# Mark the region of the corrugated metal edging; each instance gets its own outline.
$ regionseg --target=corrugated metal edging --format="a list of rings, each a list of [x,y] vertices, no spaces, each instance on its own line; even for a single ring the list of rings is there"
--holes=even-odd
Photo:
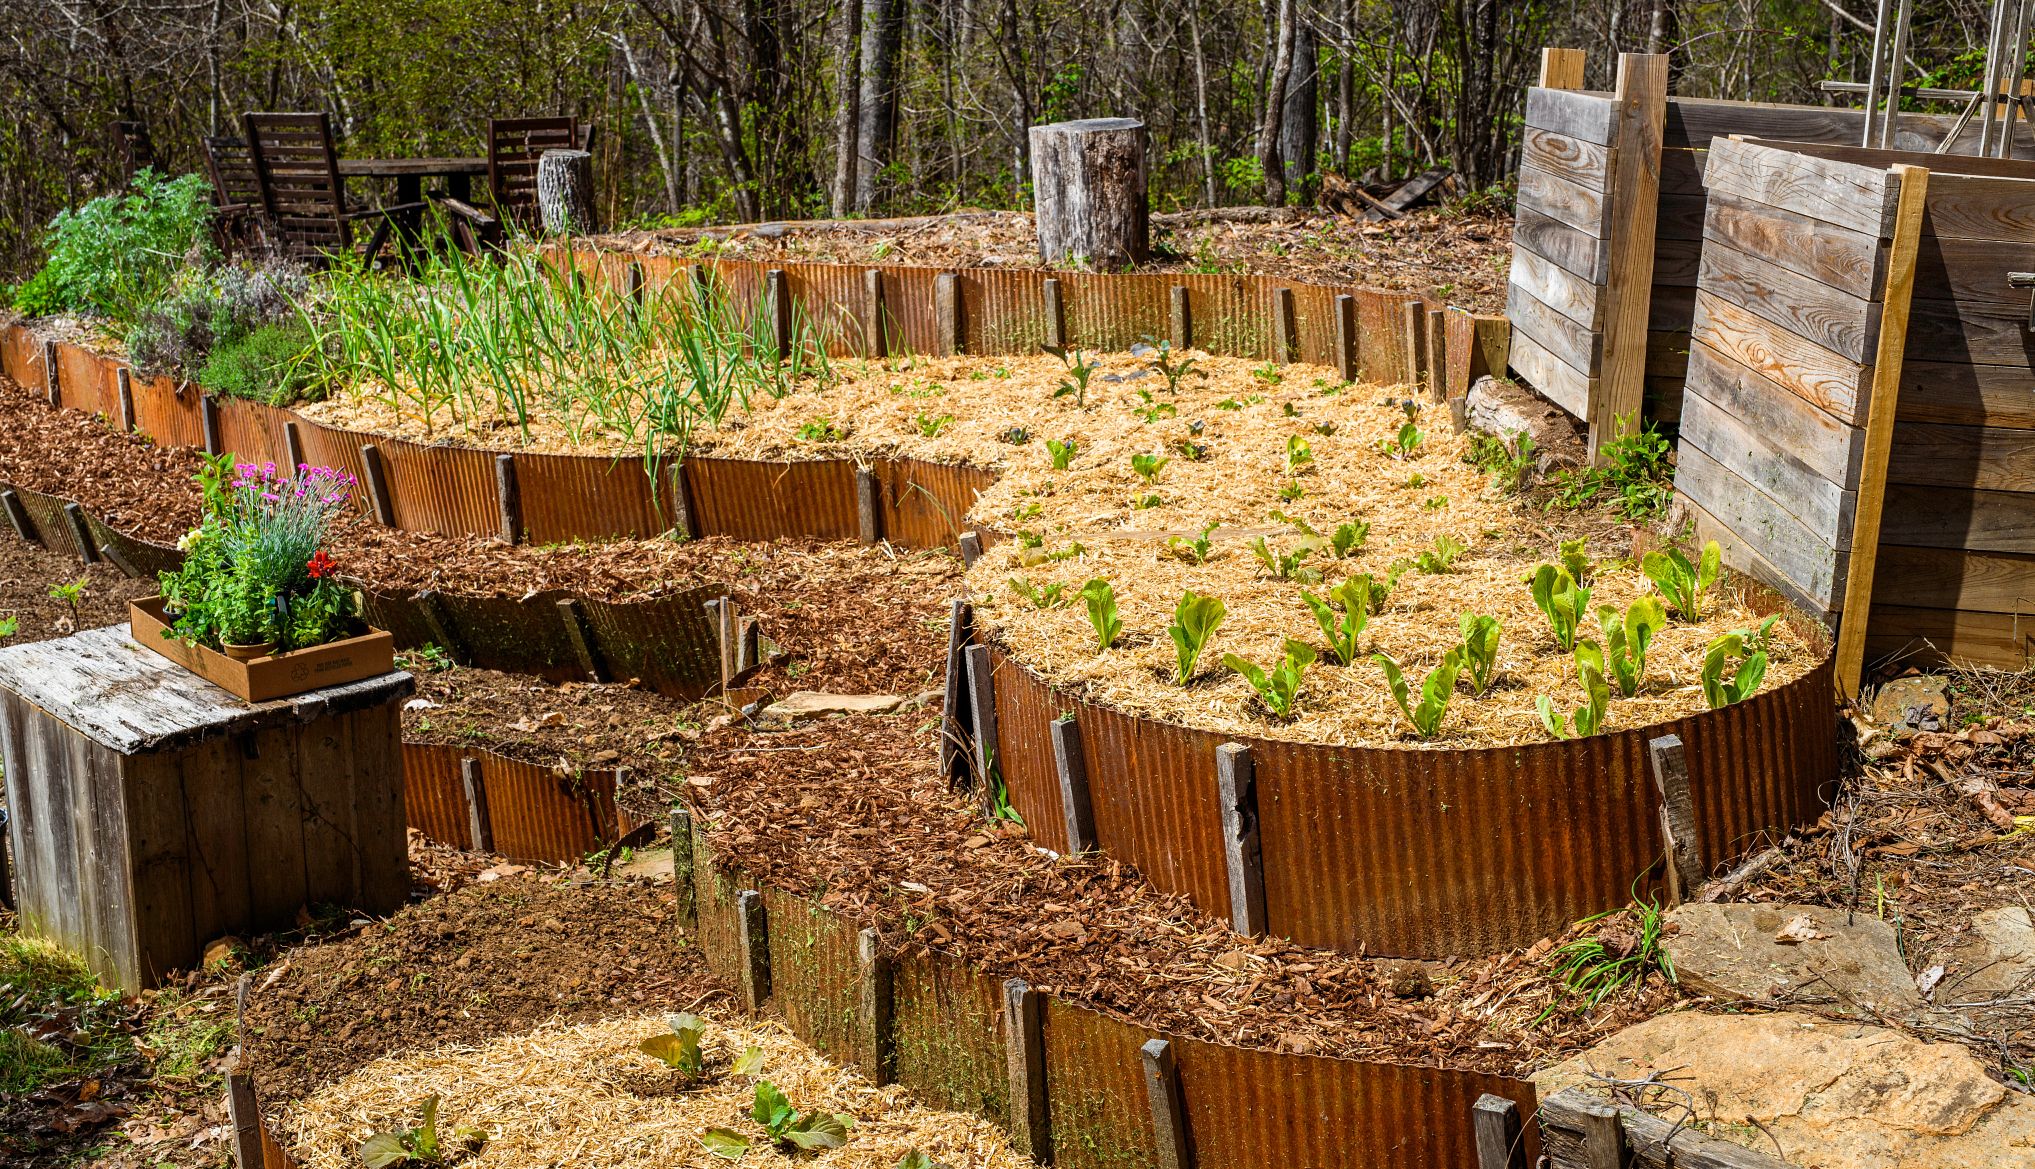
[[[866,335],[867,299],[863,267],[832,264],[798,263],[783,265],[794,307],[794,328],[820,340],[829,354],[840,356],[866,354]]]
[[[533,544],[649,537],[670,529],[669,499],[653,498],[652,481],[642,458],[616,458],[516,452],[514,458],[522,504],[522,514],[528,540]]]
[[[479,754],[496,851],[515,860],[561,861],[575,859],[602,848],[620,833],[616,804],[613,772],[589,770],[576,775],[562,775],[555,770],[489,754]]]
[[[385,466],[396,526],[406,531],[422,531],[450,535],[497,535],[501,527],[494,451],[458,446],[428,446],[394,437],[374,437]]]
[[[362,602],[362,618],[369,624],[390,633],[398,649],[417,648],[435,641],[435,636],[411,592],[396,590],[379,590],[356,578],[342,576],[342,581],[359,592]]]
[[[184,554],[173,547],[160,545],[131,536],[113,527],[94,514],[87,512],[85,517],[94,540],[100,547],[111,547],[123,559],[145,578],[154,579],[159,572],[174,571],[182,566]]]
[[[781,462],[688,457],[683,466],[698,531],[743,540],[765,540],[806,536],[835,540],[857,538],[860,531],[855,498],[855,464],[845,460]]]
[[[1023,269],[966,269],[956,273],[961,295],[962,342],[966,351],[984,354],[1037,354],[1048,339],[1044,282],[1050,273]]]
[[[1157,1164],[1156,1146],[1140,1051],[1141,1045],[1158,1034],[1045,995],[1042,1018],[1052,1164],[1063,1169],[1116,1169]]]
[[[882,485],[883,514],[881,521],[882,535],[893,542],[915,549],[954,548],[967,525],[966,518],[978,498],[997,478],[997,473],[968,465],[935,463],[916,459],[893,458],[876,463],[874,469]]]
[[[1075,703],[1055,693],[1023,668],[997,652],[992,652],[994,690],[999,746],[996,769],[1004,783],[1008,800],[1023,818],[1029,836],[1037,844],[1063,853],[1070,850],[1064,819],[1065,811],[1050,739],[1050,724],[1065,712],[1074,709]]]
[[[860,980],[857,956],[857,931],[844,920],[808,898],[765,887],[763,891],[767,916],[773,1005],[784,1015],[794,1035],[838,1063],[870,1070],[861,1040]]]
[[[1406,305],[1419,301],[1408,294],[1361,288],[1354,290],[1358,338],[1357,364],[1361,378],[1387,385],[1412,381],[1414,374],[1414,355],[1409,351],[1406,335]]]
[[[895,1070],[897,1081],[931,1107],[968,1112],[1002,1124],[1008,1121],[1008,1078],[1001,1018],[1001,982],[954,957],[929,951],[910,949],[894,955],[893,969]]]
[[[555,681],[585,679],[586,675],[557,604],[568,593],[548,591],[525,597],[489,597],[440,593],[436,599],[447,625],[471,664],[491,669],[544,676]]]
[[[146,379],[136,376],[130,378],[130,388],[134,399],[137,431],[161,447],[202,447],[204,442],[198,389],[167,377]]]
[[[41,357],[40,344],[30,329],[18,322],[10,322],[4,329],[0,329],[0,373],[26,389],[39,390],[46,388],[41,379]]]
[[[216,395],[222,449],[234,453],[239,461],[250,463],[275,462],[279,467],[288,469],[288,449],[282,425],[296,416],[291,411],[246,400]]]
[[[1231,1047],[1185,1038],[1172,1038],[1197,1165],[1205,1169],[1249,1169],[1269,1165],[1359,1169],[1460,1169],[1478,1164],[1471,1108],[1485,1091],[1517,1102],[1522,1118],[1534,1115],[1538,1100],[1532,1083],[1502,1076]],[[1525,1125],[1528,1163],[1538,1154],[1537,1125]]]
[[[1054,274],[1061,284],[1068,343],[1087,349],[1121,351],[1147,337],[1167,337],[1170,318],[1170,283],[1119,275],[1067,272]]]
[[[73,557],[82,557],[78,542],[62,510],[66,500],[16,485],[10,488],[16,492],[44,549]]]
[[[741,964],[737,897],[742,888],[739,875],[731,871],[724,871],[707,839],[707,826],[699,816],[695,816],[693,836],[696,924],[693,937],[700,949],[708,970],[725,986],[738,987],[741,983]]]
[[[64,407],[101,415],[114,419],[118,418],[117,389],[113,383],[117,363],[103,359],[95,352],[70,343],[60,343],[57,347],[61,400]]]
[[[614,680],[636,679],[659,694],[690,699],[701,697],[719,683],[720,653],[718,630],[710,623],[704,608],[705,602],[728,591],[722,586],[704,586],[677,595],[627,602],[582,601],[582,610],[591,629],[595,649]]]
[[[300,433],[307,463],[337,470],[352,476],[356,483],[352,507],[372,517],[372,505],[367,492],[363,460],[359,450],[369,439],[360,434],[309,419],[300,419]]]
[[[434,841],[460,849],[471,848],[471,829],[459,761],[467,754],[452,746],[405,742],[403,746],[405,811],[408,825]]]

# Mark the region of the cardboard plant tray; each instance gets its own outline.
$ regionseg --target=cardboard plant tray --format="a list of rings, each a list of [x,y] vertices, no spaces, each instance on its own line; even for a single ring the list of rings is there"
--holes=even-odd
[[[300,650],[241,661],[205,647],[163,635],[169,624],[160,595],[130,602],[131,635],[136,643],[171,660],[249,702],[262,702],[375,677],[394,670],[394,647],[391,633],[372,629],[366,634]]]

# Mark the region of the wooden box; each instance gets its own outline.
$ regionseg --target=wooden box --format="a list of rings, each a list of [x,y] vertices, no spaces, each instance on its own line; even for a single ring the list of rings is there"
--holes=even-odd
[[[409,889],[399,707],[415,686],[409,674],[395,672],[274,702],[248,704],[135,641],[124,625],[52,641],[0,648],[0,765],[4,765],[21,929],[77,952],[108,985],[135,992],[198,963],[209,940],[289,927],[304,906],[334,905],[383,914],[404,903]]]
[[[386,674],[394,669],[393,637],[379,629],[360,636],[299,650],[242,661],[199,645],[163,635],[168,624],[160,596],[130,602],[131,625],[136,642],[250,702],[262,702]]]

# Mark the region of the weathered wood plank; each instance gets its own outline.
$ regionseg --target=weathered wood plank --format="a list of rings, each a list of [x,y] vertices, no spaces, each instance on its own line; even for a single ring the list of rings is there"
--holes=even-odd
[[[1687,362],[1688,390],[1800,461],[1810,471],[1835,484],[1856,483],[1863,439],[1860,431],[1708,345],[1696,343]]]
[[[1941,237],[1966,237],[2017,242],[2035,241],[2035,179],[2016,179],[1961,175],[1931,176],[1930,201],[1925,213],[1925,230]]]
[[[1647,330],[1649,339],[1657,332],[1686,332],[1693,323],[1696,288],[1692,286],[1657,285],[1653,287],[1647,310]]]
[[[2001,491],[2035,491],[2035,431],[2023,428],[1997,428],[1900,421],[1896,423],[1887,472],[1889,483],[1977,488]]]
[[[1602,333],[1594,332],[1538,300],[1529,290],[1515,283],[1507,289],[1507,318],[1512,322],[1516,337],[1521,334],[1530,337],[1573,369],[1594,379],[1601,369]]]
[[[1792,581],[1759,554],[1759,550],[1744,541],[1735,531],[1713,516],[1691,496],[1679,495],[1675,504],[1678,514],[1691,525],[1690,538],[1700,545],[1714,540],[1719,544],[1725,564],[1758,580],[1789,600],[1801,610],[1827,623],[1832,617],[1831,611],[1795,586]]]
[[[1655,239],[1672,239],[1698,241],[1702,240],[1706,205],[1705,197],[1700,195],[1658,195]]]
[[[1869,392],[1867,367],[1832,352],[1706,292],[1699,290],[1692,336],[1851,425],[1862,425]]]
[[[1612,94],[1600,92],[1533,87],[1527,93],[1524,121],[1529,128],[1555,132],[1589,143],[1608,146],[1614,139],[1616,124],[1616,103]]]
[[[1649,376],[1646,381],[1644,402],[1642,420],[1664,427],[1669,426],[1679,427],[1685,395],[1685,379]]]
[[[1819,612],[1833,611],[1841,595],[1846,558],[1821,534],[1806,527],[1779,504],[1692,445],[1684,444],[1679,454],[1675,485],[1678,494],[1685,495],[1760,554],[1761,559]]]
[[[1523,332],[1515,329],[1508,357],[1509,366],[1525,383],[1568,413],[1579,418],[1586,413],[1590,396],[1593,391],[1592,379],[1568,365]]]
[[[1914,658],[1927,663],[1947,657],[1953,660],[2011,670],[2022,670],[2035,661],[2035,623],[2018,614],[1930,609],[1873,604],[1865,647],[1868,661]]]
[[[244,808],[241,797],[241,778],[235,762],[239,748],[229,739],[215,739],[177,754],[182,791],[189,813],[191,862],[192,866],[191,902],[194,935],[208,940],[233,931],[250,919],[250,883]]]
[[[1653,284],[1656,290],[1665,287],[1693,287],[1697,285],[1704,242],[1700,240],[1656,239]]]
[[[1522,205],[1516,212],[1513,235],[1514,245],[1552,262],[1586,281],[1601,284],[1608,271],[1609,252],[1602,239]]]
[[[2007,428],[2035,428],[2035,372],[2024,366],[1999,366],[1923,360],[1911,354],[1902,369],[1899,420]]]
[[[2035,367],[2035,335],[2026,328],[2029,306],[1930,299],[1917,296],[1912,302],[1907,341],[1917,357],[1932,360],[1975,364]]]
[[[2003,159],[1959,153],[1938,154],[1931,149],[1908,148],[1884,150],[1856,145],[1856,135],[1849,140],[1810,141],[1798,138],[1770,141],[1759,135],[1747,134],[1748,138],[1756,143],[1819,158],[1881,168],[1902,164],[1918,166],[1931,171],[1932,178],[1953,175],[2035,179],[2035,162],[2025,156]],[[1960,140],[1962,145],[1975,142],[1975,132],[1971,138]],[[1914,115],[1903,113],[1902,122],[1907,122]],[[1930,139],[1929,147],[1933,147],[1940,137]]]
[[[1664,143],[1661,159],[1661,177],[1660,192],[1664,195],[1705,195],[1704,173],[1708,154],[1708,150],[1668,145]]]
[[[1649,332],[1646,373],[1651,377],[1681,378],[1687,374],[1693,343],[1688,330],[1664,330],[1656,329]]]
[[[1704,248],[1700,286],[1703,291],[1757,315],[1856,364],[1868,361],[1878,342],[1879,303],[1840,290],[1771,262],[1763,255],[1752,255],[1717,239]]]
[[[1607,237],[1609,224],[1608,206],[1604,194],[1537,168],[1525,166],[1519,173],[1516,201],[1518,207],[1540,213],[1578,230],[1588,236],[1601,239]]]
[[[1926,300],[2002,308],[2026,320],[2030,298],[2030,290],[2009,288],[2005,276],[2008,271],[2035,271],[2035,241],[2024,242],[1935,236],[1926,233],[1921,240],[1916,281],[1916,304]]]
[[[1742,480],[1761,491],[1802,525],[1838,547],[1833,535],[1852,526],[1856,493],[1806,467],[1792,453],[1769,442],[1764,435],[1704,398],[1698,390],[1686,391],[1680,423],[1681,451],[1697,448]]]
[[[1872,596],[1874,608],[1886,605],[2013,614],[2035,614],[2035,555],[1881,544]],[[2035,632],[2035,621],[2030,621],[2031,632]]]
[[[1890,484],[1886,490],[1881,543],[2000,552],[2035,553],[2035,495],[1974,489]]]
[[[1522,134],[1521,165],[1530,165],[1584,187],[1602,192],[1606,189],[1616,149],[1553,131],[1528,128]]]
[[[1669,103],[1666,140],[1671,145],[1697,148],[1708,147],[1714,137],[1737,135],[1801,142],[1852,144],[1862,140],[1863,111],[1858,109],[1745,102],[1675,96]],[[1954,118],[1935,115],[1906,113],[1901,116],[1896,142],[1902,149],[1928,151],[1942,140]],[[2027,142],[2026,134],[2017,134],[2017,142]]]
[[[1883,169],[1816,158],[1783,149],[1721,138],[1710,151],[1705,180],[1712,195],[1720,191],[1755,203],[1784,208],[1808,217],[1877,237],[1890,234],[1898,183]]]
[[[1887,243],[1883,238],[1825,222],[1782,208],[1754,202],[1722,190],[1710,196],[1705,224],[1705,241],[1717,241],[1846,294],[1870,301],[1881,297]]]
[[[1606,288],[1590,282],[1516,244],[1514,245],[1509,279],[1512,285],[1523,289],[1540,302],[1586,330],[1598,329],[1604,319]]]

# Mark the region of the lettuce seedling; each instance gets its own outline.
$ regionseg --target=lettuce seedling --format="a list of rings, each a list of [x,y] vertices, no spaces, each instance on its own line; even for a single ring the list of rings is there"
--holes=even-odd
[[[1176,648],[1176,683],[1185,687],[1192,678],[1199,658],[1209,639],[1226,616],[1226,607],[1219,598],[1203,596],[1187,589],[1182,595],[1176,606],[1173,623],[1168,627],[1168,633]]]
[[[1654,583],[1676,615],[1686,621],[1700,621],[1704,592],[1715,583],[1720,569],[1721,549],[1714,539],[1704,545],[1698,563],[1692,564],[1679,549],[1671,548],[1647,552],[1641,560],[1642,571]]]
[[[1164,501],[1161,496],[1156,493],[1148,493],[1134,500],[1134,509],[1140,510],[1156,508],[1162,506]]]
[[[1294,579],[1306,584],[1319,583],[1320,571],[1304,566],[1303,562],[1314,550],[1313,545],[1303,542],[1290,553],[1275,552],[1262,535],[1253,539],[1246,545],[1276,579]]]
[[[1467,548],[1462,542],[1450,536],[1442,536],[1437,539],[1433,548],[1416,553],[1414,564],[1423,573],[1437,575],[1451,573],[1455,561]]]
[[[486,1143],[486,1135],[477,1129],[462,1127],[454,1129],[447,1141],[442,1141],[438,1129],[439,1096],[434,1094],[421,1101],[422,1122],[415,1128],[380,1132],[371,1136],[359,1146],[357,1152],[367,1169],[389,1169],[409,1165],[443,1165],[456,1154],[478,1152]]]
[[[1768,664],[1768,654],[1763,650],[1753,648],[1744,631],[1736,631],[1716,637],[1707,647],[1699,676],[1710,709],[1718,709],[1744,700],[1757,691],[1763,680]],[[1738,659],[1737,668],[1729,678],[1725,677],[1725,668],[1732,659]]]
[[[1781,619],[1780,613],[1765,618],[1756,629],[1738,631],[1745,639],[1749,651],[1765,652],[1769,649],[1771,642],[1771,634],[1774,627]]]
[[[1562,540],[1559,545],[1559,558],[1562,565],[1578,583],[1587,585],[1592,582],[1594,567],[1586,551],[1587,537],[1579,537],[1573,540]]]
[[[1286,444],[1286,465],[1289,475],[1297,476],[1314,462],[1311,444],[1302,436],[1294,435],[1288,437]]]
[[[638,1047],[641,1051],[659,1060],[688,1079],[698,1079],[704,1068],[702,1045],[706,1024],[697,1016],[688,1012],[681,1012],[669,1017],[670,1031],[644,1040]]]
[[[1548,618],[1558,647],[1566,651],[1574,651],[1577,630],[1589,604],[1590,589],[1577,583],[1568,569],[1550,564],[1541,564],[1532,577],[1531,588],[1534,602]]]
[[[1196,358],[1184,354],[1175,361],[1170,341],[1162,340],[1153,345],[1147,346],[1141,355],[1135,346],[1132,353],[1149,357],[1152,368],[1165,379],[1169,393],[1177,394],[1182,382],[1190,375],[1206,378],[1206,372],[1196,372]]]
[[[1403,459],[1412,456],[1424,440],[1424,434],[1413,420],[1409,420],[1400,427],[1395,436],[1396,456]]]
[[[1139,476],[1148,487],[1154,485],[1157,476],[1170,461],[1168,458],[1147,454],[1133,454],[1130,460],[1133,471]]]
[[[1492,616],[1464,614],[1459,622],[1463,640],[1463,662],[1470,676],[1473,692],[1481,697],[1495,677],[1497,652],[1500,641],[1500,622]]]
[[[1330,545],[1337,559],[1345,558],[1364,548],[1372,525],[1368,522],[1344,522],[1337,526],[1330,538]]]
[[[838,442],[845,438],[846,432],[829,419],[823,416],[803,424],[794,433],[799,440],[811,442]]]
[[[1141,407],[1133,407],[1134,411],[1144,423],[1149,424],[1177,416],[1177,407],[1171,402],[1158,402],[1149,390],[1141,390],[1136,391],[1140,400],[1145,404]]]
[[[1376,652],[1372,657],[1384,670],[1390,691],[1396,703],[1412,725],[1419,739],[1432,739],[1437,733],[1444,718],[1462,666],[1461,646],[1448,652],[1437,667],[1426,676],[1421,685],[1421,698],[1417,705],[1412,702],[1409,687],[1400,665],[1388,655]]]
[[[1059,608],[1065,603],[1064,592],[1065,582],[1051,582],[1041,586],[1035,586],[1022,578],[1014,578],[1007,580],[1010,590],[1033,605],[1035,609],[1044,610]]]
[[[1083,585],[1080,594],[1086,602],[1088,619],[1097,636],[1099,653],[1108,650],[1122,632],[1123,624],[1119,617],[1113,587],[1107,579],[1093,577]]]
[[[1192,540],[1177,536],[1169,537],[1167,541],[1168,548],[1181,558],[1195,564],[1202,564],[1207,562],[1213,545],[1209,535],[1219,526],[1217,521],[1210,521],[1202,528],[1198,537]]]
[[[1064,441],[1047,439],[1046,444],[1050,456],[1052,470],[1068,470],[1072,460],[1078,452],[1078,443],[1072,439]]]
[[[1565,719],[1554,707],[1552,699],[1545,695],[1539,696],[1536,705],[1543,725],[1554,738],[1581,738],[1595,735],[1601,730],[1608,709],[1610,694],[1605,678],[1603,652],[1596,643],[1586,639],[1575,645],[1574,656],[1579,680],[1585,693],[1585,703],[1574,710],[1569,719]]]
[[[1284,644],[1282,657],[1269,672],[1234,654],[1224,654],[1223,664],[1246,679],[1267,709],[1277,718],[1286,719],[1292,714],[1305,669],[1317,659],[1313,647],[1297,640],[1287,639]]]
[[[1061,358],[1066,364],[1071,377],[1060,382],[1053,393],[1053,398],[1074,397],[1078,409],[1085,409],[1085,394],[1090,380],[1099,363],[1091,359],[1079,349],[1065,349],[1055,346],[1046,346],[1045,351]]]
[[[783,1149],[806,1151],[840,1148],[847,1142],[849,1122],[848,1117],[822,1112],[801,1113],[794,1110],[783,1093],[767,1080],[759,1080],[756,1085],[750,1118],[763,1128],[769,1140]],[[726,1127],[708,1128],[701,1136],[702,1143],[714,1155],[737,1162],[754,1142],[747,1136]]]
[[[921,436],[928,439],[937,437],[953,420],[953,416],[949,414],[930,415],[920,412],[914,416],[915,427]]]
[[[1329,652],[1340,665],[1352,665],[1357,658],[1359,639],[1367,624],[1370,585],[1367,576],[1354,576],[1328,591],[1327,601],[1303,590],[1303,600],[1312,612],[1326,640]],[[1338,615],[1334,606],[1339,606],[1343,612]]]
[[[1635,599],[1621,617],[1615,606],[1600,606],[1596,611],[1599,625],[1604,637],[1604,658],[1607,671],[1623,696],[1632,697],[1637,693],[1643,681],[1647,650],[1653,637],[1666,623],[1666,613],[1660,598],[1649,595]]]
[[[1294,479],[1281,486],[1276,493],[1278,498],[1283,502],[1292,502],[1296,501],[1305,495],[1305,488],[1298,480]]]

